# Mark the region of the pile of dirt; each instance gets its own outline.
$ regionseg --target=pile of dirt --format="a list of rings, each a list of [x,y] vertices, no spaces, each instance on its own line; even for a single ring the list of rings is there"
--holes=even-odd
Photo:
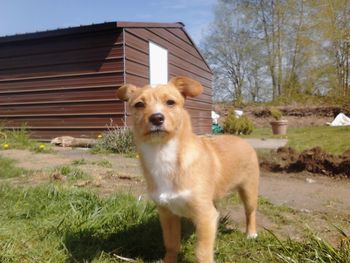
[[[331,176],[341,175],[342,176],[350,177],[350,150],[346,151],[341,155],[334,155],[324,152],[320,147],[316,147],[302,152],[299,154],[293,149],[289,147],[282,147],[271,153],[273,157],[268,160],[262,160],[260,163],[262,169],[265,170],[275,172],[298,172],[307,171],[313,173],[326,175]]]

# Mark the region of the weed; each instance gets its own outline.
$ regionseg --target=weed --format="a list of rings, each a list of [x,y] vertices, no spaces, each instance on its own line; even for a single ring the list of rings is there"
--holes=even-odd
[[[112,127],[102,134],[101,138],[99,138],[96,144],[92,149],[92,153],[108,153],[129,154],[135,152],[135,146],[133,140],[133,135],[131,129],[127,127]]]
[[[71,164],[75,166],[82,165],[88,164],[87,163],[87,161],[83,158],[81,159],[73,160]]]
[[[51,173],[50,173],[52,178],[53,176],[57,177],[59,175],[64,176],[70,181],[75,181],[81,179],[87,179],[91,177],[88,174],[76,167],[67,165],[62,165],[64,166],[59,166],[53,169]]]
[[[0,145],[1,143],[3,149],[9,149],[13,148],[20,149],[28,149],[34,152],[39,153],[44,153],[53,152],[51,145],[43,143],[40,143],[31,139],[28,130],[25,125],[21,127],[22,128],[7,130],[0,127]]]
[[[106,160],[98,160],[100,161],[95,161],[91,163],[105,168],[112,168],[112,163],[110,161]]]

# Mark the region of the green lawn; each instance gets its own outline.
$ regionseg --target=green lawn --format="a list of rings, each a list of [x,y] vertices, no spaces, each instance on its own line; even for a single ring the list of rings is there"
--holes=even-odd
[[[350,150],[350,126],[342,127],[335,127],[326,126],[322,127],[293,128],[289,128],[286,136],[282,136],[272,135],[272,132],[270,128],[257,128],[253,130],[252,134],[243,137],[256,138],[288,138],[288,146],[292,147],[298,151],[303,151],[303,150],[318,146],[324,150],[330,153],[336,154],[340,154],[347,150]]]
[[[116,255],[132,258],[140,262],[157,262],[163,253],[161,233],[157,213],[154,205],[147,201],[140,201],[136,198],[126,194],[117,194],[106,199],[100,198],[91,191],[52,184],[29,188],[18,188],[7,185],[0,185],[0,262],[125,262],[117,259]],[[301,241],[289,240],[280,240],[269,230],[261,231],[257,240],[247,240],[244,234],[237,230],[227,227],[227,222],[224,218],[219,225],[218,241],[216,248],[216,262],[345,262],[350,262],[350,246],[349,239],[344,235],[344,241],[341,246],[337,248],[330,245],[324,241],[311,235],[305,240]],[[179,257],[179,262],[195,262],[193,253],[195,240],[193,228],[189,222],[184,221],[182,251]],[[278,214],[279,209],[283,209],[261,200],[259,205]]]
[[[23,175],[27,175],[31,173],[32,172],[21,168],[16,167],[15,162],[14,160],[10,159],[0,156],[0,179],[3,178],[8,178],[15,177]]]

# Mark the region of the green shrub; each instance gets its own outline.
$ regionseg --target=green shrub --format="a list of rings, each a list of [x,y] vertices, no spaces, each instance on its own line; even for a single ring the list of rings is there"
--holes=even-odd
[[[228,114],[226,118],[223,126],[225,134],[226,133],[240,135],[238,134],[242,134],[246,135],[252,133],[253,129],[253,124],[251,120],[246,116],[237,117],[235,114],[234,109],[231,109]]]
[[[278,108],[274,107],[270,107],[270,110],[269,108],[272,117],[276,120],[277,120],[277,121],[282,119],[282,113]]]
[[[95,146],[93,147],[92,152],[96,153],[103,152],[109,152],[121,154],[128,154],[135,152],[135,146],[133,140],[133,135],[131,129],[128,127],[112,127],[102,134],[101,138],[99,138]]]

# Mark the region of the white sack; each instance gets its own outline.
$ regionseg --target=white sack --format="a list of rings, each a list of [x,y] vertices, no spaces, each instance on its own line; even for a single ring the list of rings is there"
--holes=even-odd
[[[345,126],[350,125],[350,118],[345,115],[346,114],[340,113],[336,116],[336,117],[330,124],[330,126]]]
[[[211,115],[212,121],[214,124],[218,124],[218,120],[220,116],[220,115],[215,112],[216,111],[211,111]]]

